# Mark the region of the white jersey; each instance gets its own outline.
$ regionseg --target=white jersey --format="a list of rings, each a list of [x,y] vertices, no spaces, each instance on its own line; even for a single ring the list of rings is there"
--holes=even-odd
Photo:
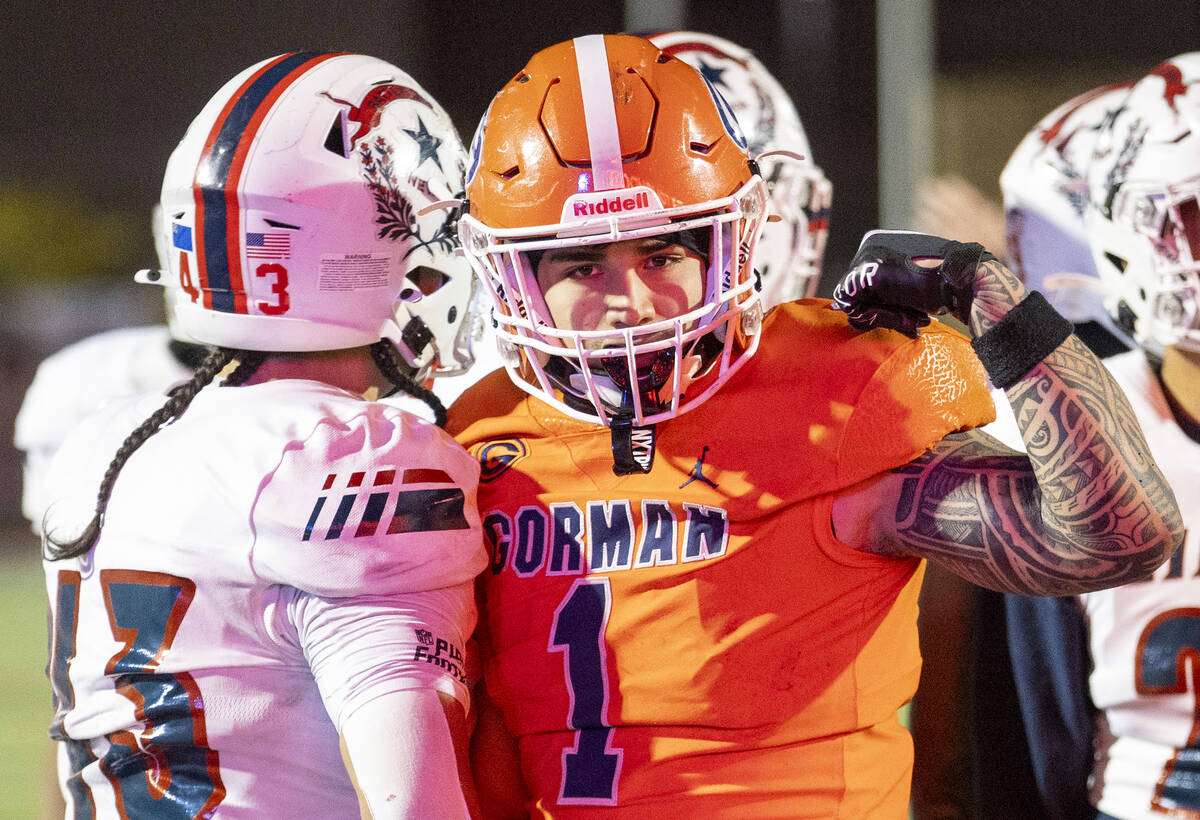
[[[64,797],[98,817],[358,817],[358,800],[339,753],[339,730],[358,708],[387,694],[430,689],[468,702],[464,649],[475,623],[471,578],[486,564],[475,503],[478,464],[441,430],[402,411],[316,382],[286,380],[241,387],[206,386],[179,419],[161,429],[131,456],[116,480],[99,540],[90,554],[44,565],[54,618],[50,675],[58,708],[51,734],[65,741]],[[115,403],[89,418],[63,445],[50,470],[58,495],[47,508],[48,530],[62,537],[74,537],[91,517],[100,480],[122,439],[160,404],[158,398]]]
[[[1200,444],[1186,435],[1176,423],[1158,381],[1139,350],[1105,360],[1108,367],[1128,397],[1154,457],[1177,496],[1187,533],[1183,547],[1148,580],[1081,596],[1088,622],[1094,670],[1090,677],[1091,698],[1103,716],[1096,735],[1096,757],[1091,800],[1101,811],[1124,820],[1170,816],[1200,818],[1200,783],[1197,778],[1200,749],[1196,736],[1200,729]]]
[[[45,505],[45,473],[55,452],[69,432],[85,417],[112,399],[151,393],[162,394],[170,387],[191,377],[192,373],[172,355],[169,349],[170,336],[165,325],[114,329],[94,335],[66,347],[43,360],[26,392],[15,422],[14,444],[24,455],[24,469],[22,507],[24,516],[39,530]]]

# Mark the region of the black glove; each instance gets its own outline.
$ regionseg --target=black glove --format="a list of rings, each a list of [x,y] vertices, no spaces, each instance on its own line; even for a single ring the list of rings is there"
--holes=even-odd
[[[951,313],[966,325],[969,316],[976,270],[980,263],[996,258],[977,243],[962,243],[921,233],[900,231],[871,231],[865,235],[851,264],[851,270],[835,287],[832,306],[845,312],[852,327],[863,331],[883,326],[916,338],[919,328],[929,324],[931,314]],[[940,264],[934,267],[921,267],[913,259],[940,258]]]

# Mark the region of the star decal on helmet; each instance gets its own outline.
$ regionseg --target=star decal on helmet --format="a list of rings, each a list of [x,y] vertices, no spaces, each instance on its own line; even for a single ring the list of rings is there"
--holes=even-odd
[[[699,70],[703,77],[712,85],[727,88],[723,78],[725,69],[701,59],[699,61],[700,65]]]
[[[439,169],[443,171],[437,152],[443,141],[431,134],[427,129],[424,123],[418,115],[418,130],[402,129],[416,141],[419,147],[419,157],[416,164],[418,166],[427,159],[432,159]]]
[[[377,137],[372,144],[365,143],[359,147],[359,156],[362,172],[375,201],[378,217],[375,221],[380,225],[377,236],[396,240],[413,239],[414,243],[406,250],[402,258],[406,259],[420,247],[437,247],[448,252],[454,249],[455,242],[450,218],[444,220],[429,239],[422,237],[410,197],[402,194],[394,171],[391,145],[381,137]]]

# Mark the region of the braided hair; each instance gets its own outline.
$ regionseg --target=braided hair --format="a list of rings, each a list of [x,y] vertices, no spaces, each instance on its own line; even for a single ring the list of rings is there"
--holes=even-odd
[[[241,386],[252,376],[267,357],[268,353],[261,351],[240,351],[235,354],[238,363],[233,370],[222,382],[222,386]]]
[[[46,533],[43,550],[51,561],[80,556],[90,550],[100,533],[107,504],[118,474],[132,454],[167,423],[180,417],[201,389],[208,384],[233,360],[238,359],[238,365],[224,383],[240,385],[249,378],[265,358],[265,354],[257,351],[238,351],[222,348],[211,348],[200,363],[191,379],[169,391],[167,401],[138,427],[126,437],[108,466],[100,485],[93,517],[81,534],[72,540],[59,541]]]
[[[390,341],[382,339],[370,345],[370,353],[380,371],[396,388],[424,402],[434,412],[436,424],[444,428],[447,418],[445,407],[432,391],[420,384],[407,373],[402,370],[396,359],[396,349]]]

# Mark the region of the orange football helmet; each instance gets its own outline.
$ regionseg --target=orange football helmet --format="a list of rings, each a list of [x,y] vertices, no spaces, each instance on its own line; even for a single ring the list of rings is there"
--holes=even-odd
[[[767,191],[728,103],[696,70],[641,37],[593,34],[541,50],[496,96],[473,138],[465,210],[459,229],[468,257],[491,291],[497,335],[510,374],[519,386],[576,418],[606,425],[617,415],[643,426],[673,417],[703,402],[752,355],[757,345],[762,311],[750,259],[766,213]],[[548,249],[603,244],[688,231],[709,232],[700,243],[707,251],[704,300],[695,310],[636,327],[605,331],[556,325],[542,297],[529,256]]]

